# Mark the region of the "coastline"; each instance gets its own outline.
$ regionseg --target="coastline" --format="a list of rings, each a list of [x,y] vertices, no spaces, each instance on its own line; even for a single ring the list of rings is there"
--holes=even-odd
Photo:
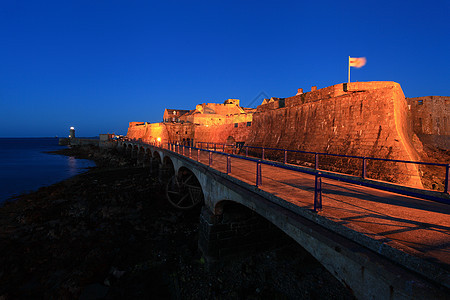
[[[0,208],[0,299],[45,298],[86,299],[94,297],[103,299],[136,298],[208,299],[275,298],[282,299],[321,298],[348,299],[352,294],[300,247],[294,243],[283,248],[235,260],[216,270],[208,270],[197,248],[197,236],[200,207],[188,212],[181,212],[172,208],[163,195],[162,186],[156,178],[150,178],[148,169],[135,165],[133,161],[118,155],[115,150],[99,150],[93,147],[74,147],[55,152],[65,155],[94,160],[97,164],[86,172],[28,194],[22,195]]]
[[[67,147],[58,145],[57,139],[53,138],[0,138],[0,198],[0,207],[5,202],[12,201],[19,196],[25,194],[30,193],[37,190],[41,187],[48,186],[64,180],[86,171],[95,164],[92,160],[82,159],[76,159],[72,156],[58,155],[51,153]]]

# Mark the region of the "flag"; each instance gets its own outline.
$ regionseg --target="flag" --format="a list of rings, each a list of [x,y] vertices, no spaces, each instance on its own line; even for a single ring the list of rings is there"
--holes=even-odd
[[[355,58],[349,57],[349,66],[351,67],[355,67],[359,68],[365,65],[366,63],[366,59],[365,57]]]

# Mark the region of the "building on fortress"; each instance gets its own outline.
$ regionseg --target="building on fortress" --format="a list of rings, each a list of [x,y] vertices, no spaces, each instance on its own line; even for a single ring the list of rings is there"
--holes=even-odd
[[[194,110],[178,110],[166,109],[164,113],[164,122],[151,124],[131,122],[126,137],[151,142],[161,138],[162,142],[192,143],[197,142],[245,144],[251,146],[286,149],[412,161],[421,161],[419,152],[423,150],[423,144],[430,143],[435,146],[439,143],[441,149],[449,146],[449,114],[450,97],[427,97],[406,99],[399,84],[394,82],[354,82],[335,85],[320,89],[314,86],[309,93],[299,89],[292,97],[266,99],[255,109],[240,107],[238,99],[228,99],[223,104],[209,103],[197,105]],[[404,184],[416,187],[422,187],[421,175],[424,171],[414,164],[388,163],[369,161],[367,168],[370,177]],[[360,160],[340,159],[326,156],[320,163],[338,171],[351,167],[354,170],[360,170]],[[311,160],[299,154],[290,155],[290,162],[296,163]],[[278,160],[277,154],[266,151],[266,158]]]
[[[165,109],[163,116],[163,122],[174,122],[176,123],[181,122],[180,117],[184,115],[185,114],[191,112],[188,110],[183,110],[169,109]]]
[[[138,139],[148,142],[155,142],[160,138],[162,143],[172,142],[179,143],[192,144],[196,141],[208,141],[214,143],[221,143],[225,142],[234,143],[244,143],[251,128],[252,116],[256,109],[241,107],[238,99],[228,99],[223,104],[211,103],[205,103],[197,105],[195,109],[189,110],[165,109],[162,123],[130,122],[128,130],[127,137],[131,139]]]
[[[414,132],[424,144],[429,144],[445,150],[450,150],[450,97],[438,96],[425,96],[427,97],[406,98],[408,106],[411,111]]]

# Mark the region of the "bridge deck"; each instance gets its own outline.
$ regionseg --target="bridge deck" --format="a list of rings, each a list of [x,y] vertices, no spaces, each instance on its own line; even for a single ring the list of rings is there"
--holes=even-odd
[[[388,243],[393,240],[397,247],[405,251],[442,265],[448,270],[450,266],[450,205],[424,200],[324,178],[322,182],[322,195],[323,209],[319,214],[339,224],[360,232],[375,239]],[[285,169],[262,165],[262,184],[259,188],[300,207],[307,209],[313,209],[314,190],[314,176]],[[235,158],[231,158],[231,176],[248,183],[254,185],[256,176],[256,162]],[[226,157],[219,154],[213,154],[213,163],[211,167],[226,173]],[[208,165],[208,153],[201,152],[200,161]],[[197,153],[190,158],[197,160]]]

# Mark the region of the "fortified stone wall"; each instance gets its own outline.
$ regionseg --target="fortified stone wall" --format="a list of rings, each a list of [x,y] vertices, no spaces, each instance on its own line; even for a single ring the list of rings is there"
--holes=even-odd
[[[155,142],[159,136],[163,140],[167,140],[169,137],[169,133],[165,124],[166,123],[158,123],[136,122],[130,122],[129,125],[127,135],[128,138],[137,140],[141,139],[142,141],[151,142]]]
[[[207,142],[214,143],[222,143],[233,144],[237,142],[242,143],[246,141],[252,127],[247,125],[246,121],[242,123],[235,123],[238,125],[232,124],[228,124],[212,126],[204,127],[206,126],[200,126],[196,127],[195,134],[195,141]]]
[[[359,83],[339,84],[319,90],[275,101],[259,106],[253,117],[252,128],[246,145],[321,152],[326,153],[353,155],[405,160],[418,160],[418,155],[412,144],[412,129],[408,117],[408,110],[404,95],[399,84],[392,82],[369,82]],[[368,175],[373,178],[393,181],[417,187],[422,187],[418,169],[415,165],[399,163],[384,163],[368,161]],[[360,174],[360,160],[352,159],[338,159],[331,157],[320,158],[322,166],[327,164],[330,170],[347,168],[349,173]],[[305,159],[305,155],[297,155],[298,159]]]
[[[450,150],[450,121],[448,116],[450,115],[450,97],[436,96],[425,96],[427,97],[406,98],[408,104],[412,115],[413,129],[420,139],[422,143],[446,150]]]
[[[154,123],[130,122],[128,130],[127,137],[131,139],[141,140],[147,142],[155,142],[159,136],[163,143],[169,142],[181,142],[192,141],[216,143],[226,143],[245,142],[252,126],[247,126],[247,122],[229,124],[206,126],[197,125],[189,123]]]

